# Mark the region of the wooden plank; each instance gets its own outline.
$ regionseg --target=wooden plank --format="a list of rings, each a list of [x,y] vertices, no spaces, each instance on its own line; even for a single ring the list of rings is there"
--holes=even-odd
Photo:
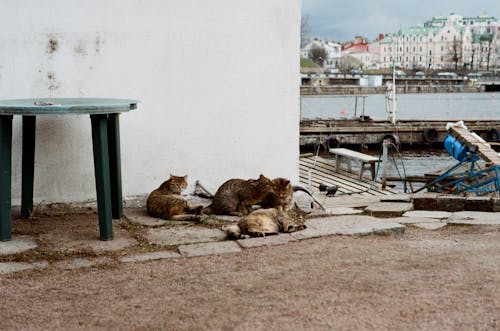
[[[311,158],[304,157],[300,158],[299,171],[301,182],[308,186],[308,181],[309,171],[311,171],[311,181],[318,185],[321,183],[328,185],[336,185],[339,187],[339,191],[346,193],[364,191],[371,187],[370,191],[365,195],[383,195],[397,193],[397,191],[389,189],[382,190],[379,183],[372,185],[373,181],[364,179],[360,180],[359,177],[351,173],[341,170],[338,173],[330,160],[321,157]]]
[[[351,159],[356,160],[362,161],[363,162],[367,162],[371,163],[380,161],[378,158],[359,152],[352,150],[344,148],[330,148],[329,151],[330,153]]]

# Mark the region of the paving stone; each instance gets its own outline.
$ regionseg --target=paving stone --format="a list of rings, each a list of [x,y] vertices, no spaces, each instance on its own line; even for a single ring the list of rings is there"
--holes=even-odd
[[[487,212],[473,211],[463,211],[461,212],[455,212],[448,218],[447,222],[450,224],[461,224],[482,225],[500,225],[500,213]]]
[[[75,269],[84,268],[101,265],[106,264],[113,262],[114,261],[110,258],[104,257],[100,257],[96,258],[88,259],[79,258],[75,259],[58,261],[59,262],[54,263],[54,265],[58,268],[66,270],[70,270]]]
[[[237,242],[241,247],[246,249],[249,248],[264,246],[269,246],[280,245],[288,243],[297,240],[290,235],[292,234],[284,233],[283,234],[267,236],[265,237],[256,237],[244,239],[237,240]]]
[[[322,218],[311,219],[306,222],[308,228],[304,230],[292,233],[292,237],[299,239],[304,239],[332,235],[356,235],[379,234],[399,234],[404,232],[405,227],[400,224],[383,220],[368,216],[359,216],[349,215],[347,216],[342,216]]]
[[[119,261],[124,263],[135,262],[139,262],[155,260],[164,259],[176,258],[180,258],[182,256],[178,253],[173,251],[157,251],[159,252],[154,252],[137,254],[126,256],[120,258]]]
[[[413,226],[428,230],[436,230],[444,227],[447,226],[447,223],[441,222],[421,222],[417,223],[414,223],[412,224]]]
[[[349,207],[352,208],[364,208],[370,205],[381,201],[379,196],[370,196],[348,195],[337,195],[332,198],[326,199],[323,204],[325,208]]]
[[[392,195],[387,195],[383,196],[380,200],[380,202],[411,202],[412,196],[409,194],[390,194]]]
[[[41,269],[46,268],[49,264],[45,261],[40,261],[42,262],[32,263],[26,263],[10,262],[6,262],[0,263],[0,274],[4,274],[13,273],[25,270],[36,269]]]
[[[389,202],[382,202],[371,205],[364,209],[369,215],[374,216],[381,216],[385,217],[392,216],[402,216],[406,212],[413,209],[412,203]]]
[[[354,235],[358,236],[365,235],[403,235],[405,231],[406,227],[403,225],[397,223],[379,222],[367,222],[365,223],[361,223],[357,224],[351,228],[347,229],[346,231],[340,234],[347,235]]]
[[[478,211],[491,212],[493,209],[493,202],[490,197],[467,197],[466,200],[466,205],[465,209],[469,211]]]
[[[197,243],[219,241],[226,239],[226,233],[218,229],[206,228],[199,226],[174,226],[176,227],[161,228],[149,229],[145,235],[147,240],[151,243],[161,245],[176,245]]]
[[[416,210],[412,211],[409,211],[403,214],[403,217],[419,218],[421,217],[425,218],[440,219],[445,219],[449,218],[452,214],[449,212],[441,211],[421,210]]]
[[[312,212],[306,216],[308,218],[326,217],[330,216],[351,215],[355,215],[364,214],[364,210],[347,207],[338,207],[336,208],[328,208],[324,211],[319,210]]]
[[[0,256],[20,253],[28,250],[36,248],[37,246],[36,242],[31,237],[27,236],[12,236],[12,240],[8,241],[3,241],[5,242],[0,241]]]
[[[466,197],[455,196],[451,195],[440,195],[437,200],[437,210],[444,211],[454,212],[457,211],[461,211],[465,210],[466,198]]]
[[[423,193],[425,194],[420,194],[412,196],[413,205],[415,210],[436,210],[437,208],[437,200],[438,194],[434,193]]]
[[[139,224],[148,227],[157,227],[164,226],[168,221],[161,219],[152,217],[147,214],[147,210],[144,208],[126,208],[124,211],[124,215],[126,219],[135,224]]]
[[[416,217],[408,217],[402,216],[404,217],[389,218],[385,218],[384,221],[395,223],[404,224],[429,223],[441,223],[445,222],[440,219],[436,218]]]
[[[227,215],[210,215],[210,218],[214,218],[220,220],[230,222],[238,222],[241,218],[242,217]]]
[[[209,255],[219,254],[234,253],[241,252],[241,249],[237,242],[231,241],[225,241],[221,242],[201,243],[200,244],[184,245],[179,246],[178,249],[181,255],[188,257],[200,256]]]
[[[495,212],[500,212],[500,198],[494,197],[490,200],[492,200],[492,211]]]

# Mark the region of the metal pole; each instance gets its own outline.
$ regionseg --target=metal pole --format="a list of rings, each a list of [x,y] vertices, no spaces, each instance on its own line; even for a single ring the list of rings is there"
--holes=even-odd
[[[382,158],[382,173],[381,177],[382,183],[382,189],[386,189],[386,182],[388,166],[388,147],[391,143],[391,139],[384,139],[382,144],[383,149]]]
[[[354,118],[358,117],[357,116],[357,108],[358,100],[358,96],[356,96],[355,99],[355,103],[354,114]]]

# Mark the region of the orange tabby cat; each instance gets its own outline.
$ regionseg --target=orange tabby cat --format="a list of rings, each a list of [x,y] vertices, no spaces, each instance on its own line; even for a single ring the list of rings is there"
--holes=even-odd
[[[199,215],[203,207],[201,206],[191,206],[187,200],[180,195],[187,187],[187,176],[176,176],[170,175],[169,179],[161,184],[160,187],[150,193],[147,199],[147,210],[149,215],[151,216],[168,220],[199,220]]]

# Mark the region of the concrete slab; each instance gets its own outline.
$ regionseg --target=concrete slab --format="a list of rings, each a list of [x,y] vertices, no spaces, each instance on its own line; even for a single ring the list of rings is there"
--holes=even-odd
[[[39,235],[40,240],[51,246],[53,250],[57,251],[72,252],[80,251],[105,252],[119,251],[120,250],[138,244],[138,242],[124,229],[119,226],[119,221],[113,220],[113,228],[114,240],[102,241],[99,238],[99,230],[96,221],[93,216],[84,218],[80,215],[75,215],[78,219],[73,226],[64,228],[54,227],[50,232]]]
[[[406,212],[413,209],[412,203],[398,202],[378,202],[380,203],[372,204],[365,208],[366,213],[372,216],[378,216],[385,217],[394,216],[392,217],[402,216]]]
[[[28,236],[13,236],[11,241],[0,242],[0,256],[5,255],[15,254],[27,251],[27,250],[34,249],[38,246],[34,239]]]
[[[465,210],[466,204],[466,197],[457,196],[451,195],[440,195],[437,199],[437,210],[443,211],[447,211],[452,212]]]
[[[477,211],[492,212],[493,210],[493,200],[489,197],[467,197],[466,200],[466,207],[465,209],[469,211]]]
[[[267,236],[265,237],[256,237],[244,239],[237,240],[237,242],[241,247],[246,249],[251,248],[263,246],[269,246],[280,245],[288,243],[297,240],[290,235],[292,234],[284,233],[283,234]]]
[[[360,209],[357,209],[349,207],[338,207],[334,208],[328,208],[324,211],[318,210],[316,210],[307,215],[308,218],[326,217],[330,216],[351,215],[357,215],[364,214],[364,210]]]
[[[210,218],[215,218],[215,219],[233,223],[237,222],[242,218],[237,216],[223,215],[210,215]]]
[[[40,261],[42,262],[32,263],[7,262],[1,263],[0,264],[0,274],[6,274],[13,273],[25,270],[36,269],[41,269],[45,268],[49,265],[47,261]]]
[[[86,268],[96,266],[112,263],[114,261],[110,258],[106,257],[98,257],[96,258],[87,258],[89,259],[80,258],[68,260],[64,260],[54,263],[55,267],[65,270],[71,270],[75,269]]]
[[[403,214],[403,217],[413,217],[420,218],[418,217],[437,219],[446,219],[450,217],[451,216],[451,212],[439,211],[419,210],[415,210],[413,211],[409,211]]]
[[[436,210],[437,206],[437,199],[439,195],[436,193],[422,193],[424,194],[419,194],[413,195],[412,199],[415,211],[416,210]]]
[[[444,227],[447,226],[447,223],[439,222],[419,222],[421,223],[416,223],[412,224],[413,226],[428,230],[436,230]]]
[[[435,218],[417,217],[408,217],[402,216],[404,217],[388,218],[384,219],[384,221],[402,224],[407,224],[426,223],[447,223],[443,220]]]
[[[357,235],[380,234],[397,234],[404,233],[405,227],[401,224],[390,222],[372,217],[368,216],[356,216],[351,215],[347,216],[342,216],[322,218],[312,219],[307,221],[306,224],[309,228],[290,234],[298,240],[331,235]]]
[[[241,252],[241,248],[236,242],[232,241],[225,241],[221,242],[216,242],[206,243],[187,245],[182,245],[178,247],[180,254],[187,257],[201,256],[208,255],[220,254],[235,253]]]
[[[175,226],[173,227],[149,229],[145,235],[147,240],[151,243],[161,245],[168,245],[166,246],[207,242],[220,241],[226,238],[225,232],[218,229],[206,228],[199,226]]]
[[[390,194],[392,195],[387,195],[383,196],[380,198],[380,202],[410,202],[412,198],[413,197],[409,194]]]
[[[448,218],[447,223],[452,224],[487,225],[500,225],[500,213],[487,212],[475,211],[464,211],[460,212],[455,212]]]
[[[148,215],[145,208],[125,208],[124,211],[124,217],[132,223],[137,224],[148,227],[160,227],[165,225],[168,221],[161,219],[152,217]]]
[[[349,207],[354,208],[363,208],[380,201],[380,196],[370,196],[348,195],[336,195],[335,197],[329,198],[323,200],[319,199],[323,204],[325,208]]]
[[[179,258],[182,256],[178,253],[173,251],[159,251],[157,252],[153,252],[136,254],[122,257],[118,260],[124,263],[137,262],[141,262],[154,260],[165,259],[175,258]]]

